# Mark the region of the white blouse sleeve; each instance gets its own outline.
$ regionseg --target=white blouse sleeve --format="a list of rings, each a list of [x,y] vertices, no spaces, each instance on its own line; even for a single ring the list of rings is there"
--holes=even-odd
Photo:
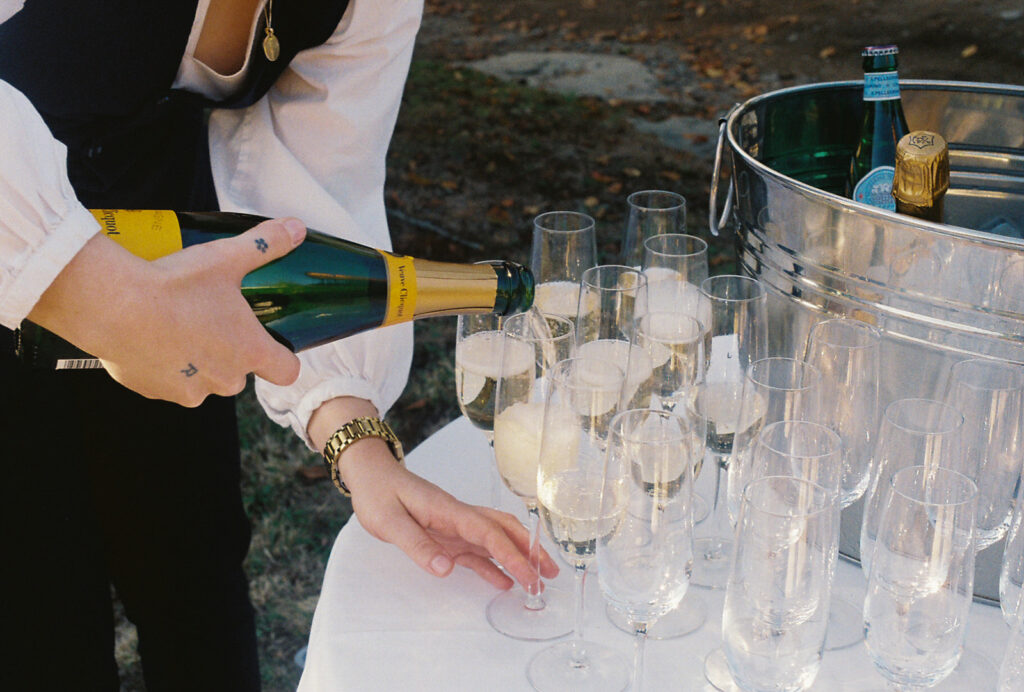
[[[24,95],[8,83],[0,81],[0,324],[13,329],[26,317],[46,289],[83,246],[99,229],[98,223],[77,199],[68,179],[66,167],[66,147],[54,138],[36,110]]]
[[[300,218],[313,228],[382,250],[392,248],[384,205],[385,158],[397,115],[422,12],[422,0],[352,0],[333,36],[322,46],[300,53],[266,96],[246,110],[216,110],[210,117],[211,160],[219,203],[223,210]],[[324,401],[344,394],[371,400],[383,416],[404,389],[412,356],[412,325],[402,324],[361,334],[299,354],[303,365],[297,382],[285,388],[257,379],[256,392],[269,417],[292,428],[309,445],[306,428],[310,415]]]

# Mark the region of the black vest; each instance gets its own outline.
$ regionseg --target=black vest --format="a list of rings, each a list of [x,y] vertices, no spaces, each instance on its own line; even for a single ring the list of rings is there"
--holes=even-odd
[[[71,182],[82,203],[91,208],[161,208],[181,210],[212,210],[217,208],[210,169],[205,110],[212,106],[235,108],[248,106],[263,96],[298,51],[323,43],[337,26],[349,0],[277,0],[273,8],[273,27],[281,43],[281,57],[271,64],[262,53],[263,19],[258,28],[245,82],[234,97],[215,104],[198,95],[171,88],[194,21],[197,0],[30,0],[20,12],[0,26],[0,78],[15,86],[31,100],[55,136],[68,147],[68,169]]]

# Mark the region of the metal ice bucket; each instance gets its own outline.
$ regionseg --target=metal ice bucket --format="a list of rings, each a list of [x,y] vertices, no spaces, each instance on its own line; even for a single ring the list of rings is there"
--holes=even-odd
[[[946,197],[946,223],[936,224],[855,203],[841,195],[849,159],[859,134],[862,82],[823,83],[771,92],[736,106],[723,120],[712,190],[711,232],[727,225],[735,230],[741,270],[764,281],[769,291],[771,353],[802,356],[807,334],[815,322],[834,316],[852,316],[877,325],[883,333],[881,404],[905,397],[941,398],[953,362],[979,355],[1024,362],[1024,240],[969,229],[1002,226],[1001,230],[1024,230],[1024,87],[956,82],[902,81],[904,110],[911,128],[940,132],[950,144],[951,187]],[[978,555],[975,593],[981,599],[997,599],[1002,541]],[[860,501],[844,511],[840,551],[857,560],[862,509]],[[720,163],[731,158],[732,174],[726,194],[720,181]],[[721,196],[725,199],[721,216],[717,213]]]

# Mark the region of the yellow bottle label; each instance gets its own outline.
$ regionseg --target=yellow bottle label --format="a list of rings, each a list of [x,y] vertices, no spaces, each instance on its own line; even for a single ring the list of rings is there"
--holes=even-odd
[[[417,296],[415,268],[412,257],[396,255],[388,252],[380,251],[387,267],[388,279],[388,300],[386,316],[381,326],[386,326],[412,320],[415,315]]]
[[[173,211],[153,210],[120,210],[98,209],[90,211],[100,224],[103,233],[133,254],[147,260],[153,260],[173,253],[183,248],[179,223],[176,215]]]

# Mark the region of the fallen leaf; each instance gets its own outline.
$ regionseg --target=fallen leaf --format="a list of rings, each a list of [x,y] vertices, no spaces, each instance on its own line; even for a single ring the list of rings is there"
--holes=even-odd
[[[820,59],[827,59],[835,55],[837,51],[835,47],[830,45],[824,48],[819,51],[818,55]]]
[[[636,178],[641,176],[642,174],[640,170],[634,167],[628,167],[623,169],[623,174],[629,177]]]
[[[599,198],[595,196],[590,196],[585,198],[583,202],[584,206],[588,208],[593,208],[597,206],[600,202]]]
[[[978,47],[975,43],[967,46],[962,50],[960,54],[962,58],[968,58],[974,56],[978,51]]]

